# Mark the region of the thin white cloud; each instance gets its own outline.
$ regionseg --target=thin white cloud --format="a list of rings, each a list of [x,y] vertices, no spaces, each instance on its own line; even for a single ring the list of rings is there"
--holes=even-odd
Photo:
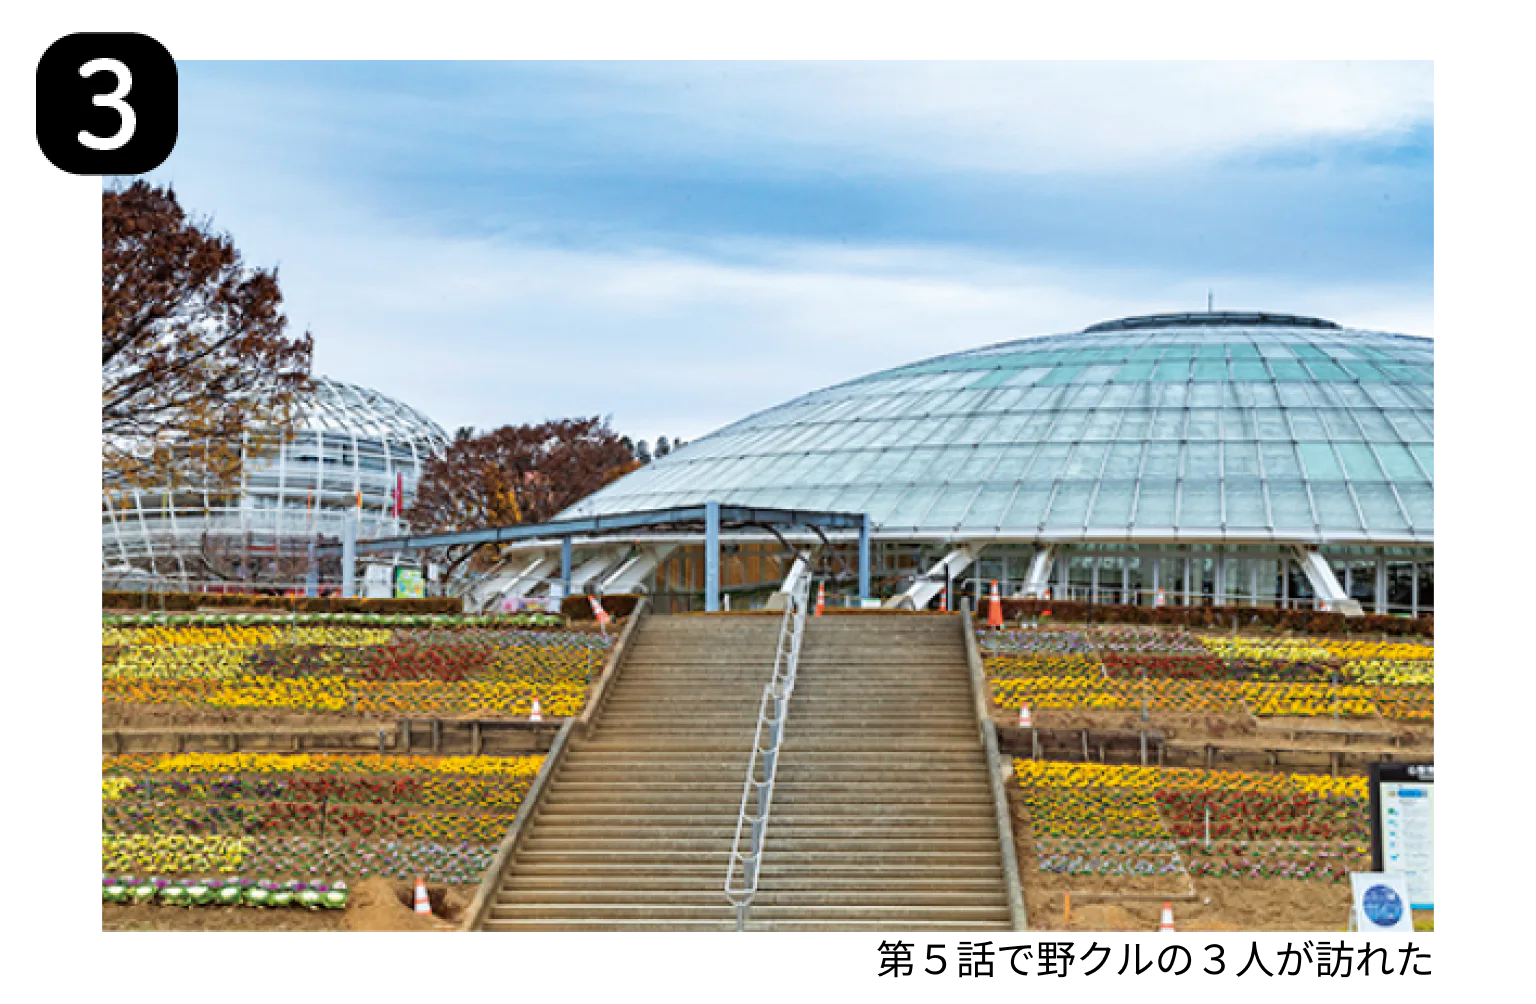
[[[1432,121],[1432,64],[1427,62],[841,63],[629,64],[586,66],[553,75],[539,102],[543,115],[584,118],[597,135],[620,133],[658,159],[750,149],[775,160],[813,154],[819,163],[833,150],[852,161],[879,161],[888,166],[943,166],[1024,172],[1144,169],[1307,140],[1389,136]]]

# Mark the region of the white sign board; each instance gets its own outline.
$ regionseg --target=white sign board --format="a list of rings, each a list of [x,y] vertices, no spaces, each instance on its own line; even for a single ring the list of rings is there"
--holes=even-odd
[[[364,598],[391,598],[394,593],[394,570],[392,566],[376,564],[364,565]]]
[[[1373,851],[1373,866],[1384,872],[1404,874],[1412,908],[1417,909],[1434,909],[1434,764],[1372,764],[1371,795]]]
[[[1365,932],[1413,932],[1413,922],[1406,877],[1402,873],[1372,872],[1350,874],[1353,907],[1352,926],[1354,930]]]

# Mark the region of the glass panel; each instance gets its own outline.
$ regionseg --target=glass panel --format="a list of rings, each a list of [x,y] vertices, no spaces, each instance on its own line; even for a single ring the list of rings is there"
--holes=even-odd
[[[1104,471],[1104,477],[1120,477],[1133,478],[1138,475],[1141,461],[1142,443],[1118,442],[1112,446]]]
[[[1419,563],[1417,567],[1418,575],[1418,606],[1420,613],[1433,612],[1434,606],[1434,568],[1432,563]]]
[[[1295,383],[1302,382],[1310,382],[1312,378],[1300,362],[1277,360],[1271,360],[1269,364],[1277,382]]]
[[[1413,600],[1413,584],[1414,570],[1412,562],[1389,562],[1386,566],[1386,604],[1389,613],[1404,612],[1411,612]]]
[[[1136,482],[1125,480],[1105,481],[1100,483],[1097,496],[1094,501],[1089,523],[1096,527],[1125,527],[1130,522],[1131,510],[1135,495]]]
[[[888,483],[916,482],[926,480],[925,474],[933,465],[941,451],[929,448],[914,449],[891,468],[884,480]]]
[[[1230,385],[1226,384],[1207,383],[1191,385],[1189,389],[1189,403],[1192,408],[1220,408],[1227,399],[1227,391]]]
[[[1193,475],[1199,477],[1214,477],[1219,475],[1219,443],[1199,443],[1191,442],[1186,445],[1185,450],[1184,475],[1187,477]]]
[[[1064,471],[1063,477],[1095,479],[1099,477],[1103,463],[1109,444],[1104,442],[1085,442],[1077,445]]]
[[[885,525],[891,527],[915,527],[940,492],[940,488],[921,486],[915,488],[896,505],[884,521]]]
[[[866,484],[849,487],[837,495],[828,503],[827,507],[830,511],[847,512],[862,512],[867,511],[867,505],[874,492],[873,486]]]
[[[1386,532],[1406,530],[1408,525],[1391,491],[1387,486],[1378,484],[1354,484],[1354,491],[1369,529],[1375,532]]]
[[[1304,529],[1309,531],[1314,528],[1314,521],[1305,486],[1302,482],[1295,480],[1278,481],[1272,479],[1267,483],[1275,529]]]
[[[932,465],[918,480],[933,482],[953,482],[962,480],[979,481],[980,478],[964,478],[960,472],[972,461],[975,449],[967,447],[957,447],[943,451],[935,460]]]
[[[1150,432],[1150,439],[1175,440],[1183,438],[1183,429],[1186,419],[1186,412],[1180,409],[1160,409],[1154,418]]]
[[[1375,449],[1390,479],[1401,482],[1422,482],[1424,477],[1407,448],[1396,443],[1376,442]]]
[[[1171,480],[1178,476],[1180,447],[1178,443],[1150,443],[1147,447],[1143,478],[1165,478]]]
[[[1070,450],[1069,445],[1051,443],[1041,447],[1028,476],[1031,481],[1042,481],[1053,480],[1058,476]]]
[[[1269,526],[1261,485],[1257,478],[1234,479],[1229,476],[1225,484],[1226,525],[1230,527],[1247,528],[1263,528]]]
[[[1335,448],[1343,460],[1348,477],[1353,480],[1370,481],[1379,481],[1382,477],[1382,471],[1368,447],[1362,443],[1338,443]]]
[[[1055,367],[1038,382],[1041,387],[1061,385],[1071,383],[1084,368],[1080,365],[1065,365]]]
[[[1062,482],[1059,486],[1048,515],[1047,526],[1056,527],[1083,525],[1092,484],[1083,482]]]
[[[1218,411],[1211,409],[1196,409],[1189,412],[1189,421],[1185,437],[1190,440],[1209,440],[1219,438]]]
[[[1060,414],[1050,433],[1049,439],[1053,442],[1073,442],[1080,438],[1080,434],[1087,420],[1087,413],[1080,411],[1068,411]]]
[[[1405,410],[1393,410],[1386,414],[1399,431],[1404,439],[1411,442],[1433,442],[1433,434],[1432,429],[1420,420],[1417,412]]]
[[[1004,449],[998,462],[990,474],[990,479],[999,482],[1015,482],[1024,477],[1034,456],[1036,448],[1032,446],[1012,446]]]
[[[1222,437],[1227,440],[1252,440],[1256,438],[1256,431],[1253,411],[1229,408],[1221,411]]]
[[[981,438],[981,442],[990,443],[1011,443],[1020,441],[1021,433],[1026,421],[1026,416],[1017,414],[1003,415]]]
[[[1169,481],[1143,481],[1140,488],[1133,524],[1138,528],[1167,528],[1173,526],[1176,497],[1176,483]]]
[[[978,482],[988,478],[1003,452],[1000,447],[992,446],[971,448],[968,456],[952,476],[952,480],[962,482]]]
[[[1349,563],[1349,579],[1348,592],[1350,596],[1360,602],[1367,613],[1373,611],[1375,602],[1377,566],[1375,562],[1354,561]]]
[[[1014,495],[1017,486],[1011,484],[990,484],[983,487],[965,515],[961,525],[966,528],[975,529],[995,529],[1000,523],[1004,512]]]
[[[1208,361],[1201,359],[1194,364],[1193,377],[1196,382],[1224,382],[1227,378],[1227,365],[1225,360],[1214,360]]]
[[[1323,417],[1327,423],[1329,431],[1329,438],[1335,441],[1357,441],[1362,439],[1359,428],[1348,411],[1337,409],[1330,409],[1322,412]]]
[[[1218,528],[1221,524],[1221,499],[1219,482],[1206,480],[1185,480],[1182,486],[1178,524],[1181,530],[1196,528]]]
[[[1109,382],[1120,367],[1116,365],[1089,365],[1080,372],[1075,381],[1079,384],[1103,384]]]
[[[1153,387],[1149,385],[1149,391],[1156,393],[1157,404],[1163,409],[1182,409],[1188,405],[1188,385],[1183,383],[1172,383]]]
[[[979,488],[973,484],[947,486],[925,515],[921,517],[922,525],[930,527],[954,527],[966,513]]]
[[[1307,365],[1316,379],[1322,381],[1334,382],[1349,381],[1353,379],[1351,375],[1332,362],[1313,360],[1309,360]]]
[[[1146,438],[1154,414],[1151,410],[1138,409],[1125,412],[1123,419],[1117,431],[1117,438],[1121,440],[1141,440]]]
[[[1165,357],[1158,365],[1153,377],[1153,382],[1162,383],[1183,383],[1189,381],[1191,364],[1188,359],[1174,359]]]
[[[1329,438],[1328,431],[1321,419],[1315,412],[1304,410],[1293,410],[1285,412],[1296,439],[1303,441],[1323,441]]]
[[[976,390],[995,388],[1009,382],[1018,375],[1017,371],[1012,369],[998,369],[988,373],[969,386]]]
[[[1416,444],[1411,447],[1411,451],[1432,479],[1434,474],[1434,448],[1432,444]]]
[[[874,524],[883,525],[890,513],[909,489],[905,486],[880,487],[865,504],[865,509]]]
[[[1050,486],[1031,485],[1020,487],[1003,521],[1003,527],[1007,529],[1035,530],[1039,525],[1043,510],[1050,494]]]
[[[1302,474],[1293,446],[1288,443],[1266,443],[1261,444],[1261,453],[1266,475],[1271,479],[1280,478],[1300,478]]]
[[[1312,494],[1322,529],[1326,531],[1357,531],[1361,529],[1359,518],[1352,500],[1345,485],[1341,483],[1330,483],[1313,480],[1312,485]]]
[[[1043,379],[1045,374],[1051,372],[1051,368],[1040,365],[1032,365],[1032,367],[1026,367],[1021,370],[1008,383],[1009,387],[1032,387]]]
[[[1260,473],[1257,445],[1250,443],[1239,443],[1229,442],[1224,445],[1223,475],[1227,477],[1250,475],[1257,477]]]
[[[1083,439],[1109,439],[1113,437],[1120,420],[1120,411],[1105,411],[1092,412],[1083,433]]]
[[[1149,362],[1138,361],[1125,364],[1115,376],[1116,383],[1145,382],[1151,375],[1154,368],[1153,364]]]
[[[871,484],[884,482],[888,472],[903,460],[911,451],[904,449],[882,451],[878,460],[863,470],[851,480],[857,483]]]
[[[1327,443],[1301,443],[1297,446],[1308,477],[1311,481],[1336,480],[1341,478],[1342,474],[1332,449]]]
[[[1430,488],[1413,485],[1399,486],[1398,493],[1415,530],[1422,532],[1432,531],[1434,526],[1433,492]]]
[[[1250,382],[1267,382],[1271,379],[1269,372],[1261,361],[1256,360],[1252,361],[1233,361],[1231,368],[1232,377],[1233,381]]]

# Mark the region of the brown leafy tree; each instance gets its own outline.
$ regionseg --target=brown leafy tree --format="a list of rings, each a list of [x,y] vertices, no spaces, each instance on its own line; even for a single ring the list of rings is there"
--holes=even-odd
[[[452,531],[547,521],[568,506],[640,466],[630,445],[610,428],[606,420],[594,417],[551,421],[533,425],[508,426],[478,434],[467,428],[458,430],[444,455],[427,461],[408,518],[418,531]],[[481,547],[474,554],[476,564],[483,566],[495,560],[494,549]],[[458,556],[455,565],[471,555]]]
[[[114,487],[226,486],[238,473],[242,435],[260,429],[281,432],[291,425],[296,397],[308,384],[313,339],[287,337],[276,271],[246,268],[229,235],[213,232],[210,221],[190,219],[171,190],[136,181],[126,188],[102,192],[102,428],[104,484]]]

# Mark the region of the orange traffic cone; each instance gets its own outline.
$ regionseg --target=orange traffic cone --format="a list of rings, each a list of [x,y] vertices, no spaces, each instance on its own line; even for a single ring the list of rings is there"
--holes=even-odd
[[[818,593],[814,611],[814,616],[819,617],[823,615],[825,608],[825,591],[824,582],[818,585]]]
[[[989,628],[996,629],[1001,628],[1004,622],[997,580],[992,580],[987,623]]]
[[[539,700],[535,695],[529,717],[531,722],[541,722],[543,719],[541,707]]]
[[[418,877],[415,888],[414,907],[414,913],[431,915],[431,906],[426,886],[422,877]]]
[[[1028,704],[1021,704],[1020,708],[1018,725],[1022,728],[1033,728],[1031,713]]]
[[[1163,589],[1159,588],[1156,595],[1156,607],[1160,608],[1166,605],[1165,593]]]
[[[600,629],[605,629],[610,622],[610,616],[604,609],[596,596],[588,596],[589,603]]]
[[[948,610],[947,592],[947,587],[941,587],[938,599],[938,609],[946,611]]]
[[[1174,932],[1175,930],[1171,902],[1165,901],[1162,907],[1161,916],[1158,930],[1161,932]]]
[[[1050,607],[1051,595],[1050,589],[1047,587],[1045,590],[1043,599],[1045,606],[1041,615],[1043,617],[1047,617],[1051,616],[1051,611]]]

